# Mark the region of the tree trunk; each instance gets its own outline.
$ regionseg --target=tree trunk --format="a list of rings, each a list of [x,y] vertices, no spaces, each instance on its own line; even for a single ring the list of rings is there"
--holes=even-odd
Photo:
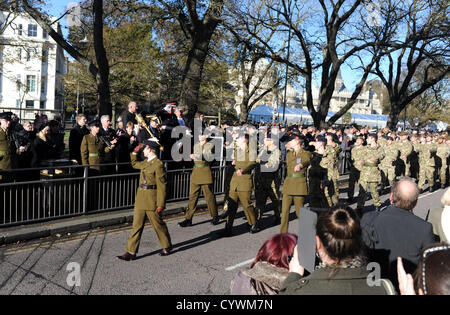
[[[388,119],[387,126],[391,130],[395,130],[395,129],[400,118],[400,114],[402,110],[402,107],[400,103],[396,102],[391,102],[391,108]]]
[[[103,41],[103,0],[94,0],[93,6],[94,22],[94,49],[99,71],[96,76],[97,87],[98,95],[97,94],[98,102],[98,111],[99,117],[106,115],[112,116],[112,108],[110,92],[109,77],[109,65]]]
[[[244,123],[247,121],[249,112],[248,107],[249,109],[249,99],[244,98],[241,103],[240,106],[240,111],[241,109],[239,116],[239,123],[243,124]]]

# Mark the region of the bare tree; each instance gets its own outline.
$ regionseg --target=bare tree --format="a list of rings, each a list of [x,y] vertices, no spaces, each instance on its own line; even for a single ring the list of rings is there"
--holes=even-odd
[[[393,10],[405,13],[400,28],[407,31],[400,34],[388,44],[397,49],[394,53],[387,54],[377,62],[373,71],[382,81],[388,92],[390,103],[390,110],[388,124],[389,128],[395,128],[400,117],[400,113],[416,98],[442,80],[448,76],[450,70],[449,59],[449,41],[448,34],[450,33],[448,17],[449,11],[449,1],[425,1],[413,0],[396,6]],[[420,80],[413,80],[418,71],[421,71]]]

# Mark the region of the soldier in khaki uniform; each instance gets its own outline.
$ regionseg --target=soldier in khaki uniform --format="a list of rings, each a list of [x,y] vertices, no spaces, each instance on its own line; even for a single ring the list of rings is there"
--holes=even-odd
[[[374,204],[377,211],[381,211],[381,204],[378,191],[378,183],[380,182],[381,178],[380,170],[378,168],[379,163],[384,157],[384,152],[382,148],[377,144],[377,138],[376,134],[370,134],[367,139],[367,145],[364,150],[364,155],[365,157],[360,176],[359,187],[359,191],[357,207],[356,211],[359,216],[362,216],[362,210],[365,204],[367,188],[370,188],[371,193]]]
[[[261,219],[266,203],[268,197],[271,199],[274,211],[274,215],[273,224],[276,225],[280,223],[280,211],[279,190],[280,186],[279,179],[279,175],[281,152],[275,144],[269,133],[264,140],[264,147],[256,159],[257,166],[255,170],[255,192],[257,215],[257,222]]]
[[[349,178],[348,197],[348,202],[351,203],[354,201],[354,190],[356,182],[359,182],[360,173],[362,169],[362,166],[364,162],[364,157],[363,153],[364,149],[363,143],[365,138],[361,135],[357,137],[354,147],[351,150],[351,165]]]
[[[409,157],[413,151],[413,147],[409,140],[408,139],[408,133],[406,132],[400,132],[399,135],[400,139],[396,144],[397,149],[400,151],[400,159],[403,163],[402,164],[402,169],[399,175],[402,176],[409,177],[410,175],[410,164]]]
[[[439,167],[438,172],[440,179],[441,188],[443,189],[446,187],[447,179],[447,174],[448,166],[447,161],[450,155],[450,145],[446,143],[446,139],[445,135],[441,135],[438,139],[438,141],[436,155],[439,161]]]
[[[11,177],[8,172],[1,172],[3,170],[8,170],[12,169],[12,159],[14,151],[12,142],[8,134],[8,130],[11,120],[10,116],[5,113],[0,114],[0,182],[5,182],[9,181]]]
[[[179,223],[179,226],[183,227],[192,226],[192,218],[196,210],[198,200],[201,189],[202,190],[211,216],[213,219],[211,224],[216,225],[219,223],[219,219],[217,209],[215,196],[212,191],[212,186],[213,182],[211,170],[209,162],[211,161],[211,157],[215,146],[207,141],[208,135],[199,134],[199,141],[194,146],[194,153],[190,156],[193,161],[194,159],[194,166],[190,180],[190,191],[188,207],[185,217],[185,220]]]
[[[101,169],[100,165],[97,165],[103,163],[104,154],[109,152],[114,149],[114,143],[109,147],[98,137],[101,125],[99,121],[92,121],[89,123],[90,129],[90,134],[84,136],[81,145],[81,151],[82,165],[94,165],[89,167],[90,172],[94,175],[100,175]]]
[[[328,180],[333,183],[333,194],[329,195],[326,194],[330,207],[337,204],[339,201],[339,189],[338,185],[339,173],[338,165],[340,152],[342,151],[340,146],[338,144],[339,140],[336,134],[331,133],[327,133],[326,137],[327,141],[327,144],[323,161],[325,162],[322,166],[328,168]]]
[[[233,163],[235,167],[235,172],[232,177],[230,184],[227,213],[228,213],[225,229],[221,232],[221,236],[227,237],[232,235],[232,228],[234,220],[238,207],[239,200],[242,204],[246,218],[250,226],[250,233],[256,233],[260,231],[260,229],[257,224],[254,208],[251,201],[251,195],[253,190],[252,171],[256,164],[256,153],[249,150],[249,138],[247,134],[240,134],[236,140],[236,148],[234,154],[234,159]]]
[[[437,148],[436,144],[432,143],[432,139],[431,135],[425,135],[420,138],[421,143],[417,145],[419,156],[419,176],[418,187],[421,193],[423,192],[423,187],[426,181],[428,181],[429,189],[430,193],[434,191],[434,178],[435,162],[433,154],[436,152]]]
[[[169,255],[172,247],[171,239],[166,225],[162,218],[161,213],[165,209],[166,195],[166,175],[163,164],[157,157],[157,152],[159,152],[160,145],[154,141],[150,140],[146,140],[136,148],[131,154],[131,163],[133,168],[140,170],[140,179],[135,202],[134,207],[133,227],[126,246],[126,253],[117,258],[127,261],[136,259],[136,255],[138,251],[143,230],[145,223],[145,216],[147,216],[155,230],[162,248],[160,255],[165,256]],[[145,161],[137,161],[137,155],[142,148],[144,148]]]
[[[280,233],[288,233],[288,229],[290,209],[293,201],[295,206],[297,217],[299,217],[299,209],[304,206],[305,198],[308,193],[307,187],[306,172],[310,164],[311,157],[311,153],[303,149],[304,140],[296,135],[291,135],[285,149],[289,150],[286,156],[286,168],[287,174],[283,186],[282,211]]]
[[[395,164],[398,158],[399,152],[393,145],[393,137],[386,136],[385,140],[385,144],[383,148],[385,153],[384,157],[381,161],[379,167],[381,174],[382,179],[381,180],[381,191],[384,191],[385,186],[387,181],[392,189],[394,183],[395,177]]]

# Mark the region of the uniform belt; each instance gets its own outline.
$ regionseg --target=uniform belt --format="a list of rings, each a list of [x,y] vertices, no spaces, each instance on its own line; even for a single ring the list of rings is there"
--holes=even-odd
[[[4,156],[8,155],[8,151],[0,151],[0,156]]]
[[[378,165],[374,163],[365,163],[364,166],[367,167],[377,167]]]
[[[289,173],[288,172],[287,177],[296,178],[302,178],[306,177],[305,174],[301,173]]]
[[[100,155],[97,153],[89,153],[89,157],[97,157]]]
[[[155,185],[149,185],[141,184],[140,183],[139,188],[146,190],[153,190],[157,189],[157,186]]]
[[[209,166],[207,165],[209,164],[203,163],[195,162],[194,167],[201,168]]]

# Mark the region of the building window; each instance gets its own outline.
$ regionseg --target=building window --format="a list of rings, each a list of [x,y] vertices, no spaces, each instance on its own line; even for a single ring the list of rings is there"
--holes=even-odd
[[[40,101],[40,109],[45,109],[46,107],[46,101]]]
[[[22,48],[18,48],[17,53],[18,51],[18,60],[21,61],[22,59]]]
[[[28,36],[31,37],[37,37],[37,25],[35,24],[29,24],[28,27]]]
[[[43,30],[43,39],[48,39],[48,32],[45,30]]]
[[[48,62],[48,49],[43,47],[42,50],[42,62]]]
[[[18,26],[18,35],[21,36],[23,35],[23,26],[24,25],[20,24]]]
[[[36,90],[36,76],[34,75],[27,75],[27,81],[26,85],[27,89],[27,92],[35,92]]]
[[[34,108],[34,101],[32,100],[26,100],[26,108]]]

